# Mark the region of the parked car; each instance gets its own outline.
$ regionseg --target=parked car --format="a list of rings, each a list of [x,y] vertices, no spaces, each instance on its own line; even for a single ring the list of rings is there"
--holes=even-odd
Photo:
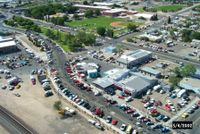
[[[117,125],[118,121],[114,119],[112,121],[112,125]]]
[[[127,125],[126,124],[122,124],[120,127],[121,132],[122,131],[125,131],[127,127]]]
[[[106,122],[109,123],[111,123],[112,119],[112,117],[111,116],[107,116],[106,118]]]

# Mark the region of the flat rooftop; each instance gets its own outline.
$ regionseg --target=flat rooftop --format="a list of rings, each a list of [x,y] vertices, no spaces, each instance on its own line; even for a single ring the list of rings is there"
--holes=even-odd
[[[75,4],[74,7],[85,8],[98,9],[106,10],[110,10],[112,8],[105,6],[95,6],[87,5]]]
[[[13,46],[17,46],[16,45],[15,41],[9,41],[5,42],[0,42],[0,48],[4,48]]]
[[[153,53],[152,52],[140,49],[138,50],[132,51],[126,54],[121,56],[118,60],[119,61],[125,62],[125,63],[133,61],[141,58],[149,55]]]
[[[141,70],[142,71],[152,74],[157,75],[161,73],[159,70],[154,69],[150,67],[142,67]]]

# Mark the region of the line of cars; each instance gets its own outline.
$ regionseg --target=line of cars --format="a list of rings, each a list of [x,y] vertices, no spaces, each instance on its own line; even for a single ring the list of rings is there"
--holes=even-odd
[[[199,100],[197,103],[193,105],[185,112],[180,116],[184,119],[186,119],[188,117],[190,117],[188,116],[192,114],[199,108],[200,102]]]

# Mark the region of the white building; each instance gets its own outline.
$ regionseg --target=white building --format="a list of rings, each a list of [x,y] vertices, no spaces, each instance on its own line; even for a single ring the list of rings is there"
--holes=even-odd
[[[0,39],[0,55],[3,54],[5,54],[15,52],[20,49],[17,48],[17,47],[16,43],[13,38],[3,38],[5,39]]]
[[[132,51],[124,55],[123,55],[118,59],[117,60],[118,65],[122,67],[132,68],[133,67],[137,65],[142,64],[152,58],[152,52],[140,49],[138,50]]]
[[[199,79],[189,78],[184,78],[184,79],[180,81],[179,86],[182,88],[189,90],[191,90],[200,95],[200,80]]]

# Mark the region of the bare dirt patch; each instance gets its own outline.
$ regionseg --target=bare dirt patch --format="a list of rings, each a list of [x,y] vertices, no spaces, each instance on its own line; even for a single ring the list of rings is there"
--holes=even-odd
[[[112,22],[110,25],[113,27],[117,28],[124,27],[124,23],[119,21],[117,22]]]

